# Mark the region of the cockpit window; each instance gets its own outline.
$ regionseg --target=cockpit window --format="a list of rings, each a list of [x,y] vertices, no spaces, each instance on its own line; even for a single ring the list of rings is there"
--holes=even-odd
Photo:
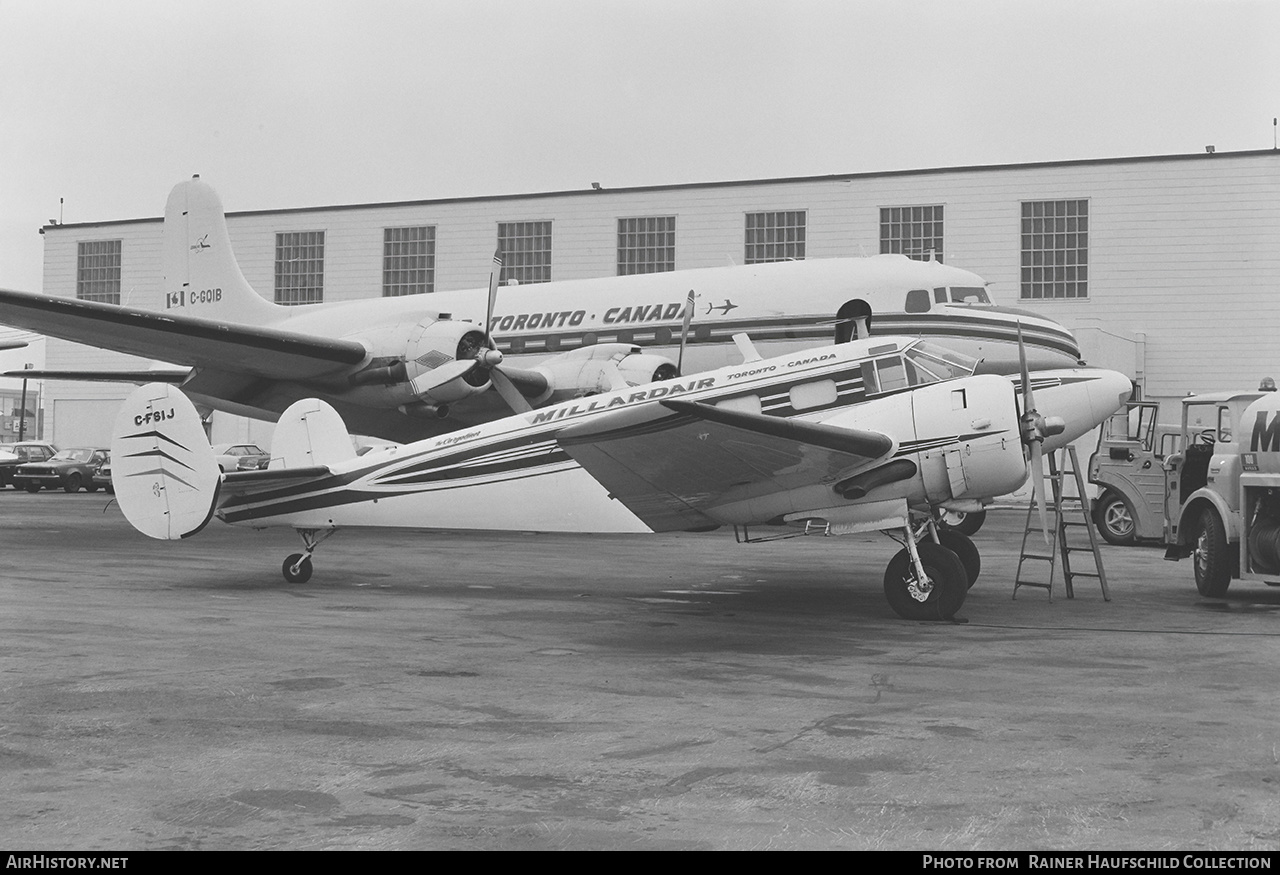
[[[952,303],[980,303],[987,304],[991,303],[985,287],[951,287],[950,294]]]
[[[927,312],[931,307],[930,292],[921,288],[908,291],[904,308],[906,313],[914,313]]]
[[[909,363],[914,366],[920,374],[920,382],[955,379],[972,375],[978,366],[977,360],[965,355],[926,341],[920,341],[906,351],[906,357]]]

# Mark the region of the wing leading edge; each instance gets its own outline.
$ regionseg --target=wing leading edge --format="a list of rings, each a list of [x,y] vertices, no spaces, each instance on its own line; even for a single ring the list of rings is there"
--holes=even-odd
[[[823,489],[895,451],[896,441],[883,433],[842,428],[723,409],[697,402],[670,400],[651,406],[621,412],[562,430],[556,439],[565,451],[649,527],[660,532],[718,525],[722,520],[713,515],[716,509],[806,487]]]
[[[213,367],[277,379],[306,379],[327,375],[362,362],[368,353],[360,342],[314,336],[272,328],[229,323],[105,303],[59,298],[0,288],[0,323],[124,353],[196,367]]]

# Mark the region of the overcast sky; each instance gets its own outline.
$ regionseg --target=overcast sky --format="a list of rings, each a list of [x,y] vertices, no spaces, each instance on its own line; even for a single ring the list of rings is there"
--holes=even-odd
[[[230,211],[585,188],[594,180],[611,187],[979,164],[1092,158],[1271,148],[1280,99],[1280,3],[1275,0],[914,0],[907,2],[848,0],[321,0],[162,0],[0,0],[0,286],[39,291],[43,272],[40,227],[60,213],[67,223],[160,216],[170,187],[196,172],[213,185]]]

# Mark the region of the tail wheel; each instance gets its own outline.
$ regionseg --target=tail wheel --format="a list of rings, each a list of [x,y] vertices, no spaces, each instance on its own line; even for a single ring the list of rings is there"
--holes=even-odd
[[[887,567],[884,580],[884,590],[891,608],[903,619],[918,621],[950,620],[964,602],[968,587],[968,578],[964,564],[954,552],[942,546],[925,541],[916,546],[928,580],[923,582],[918,581],[909,550],[904,548],[896,554]]]
[[[968,589],[973,586],[981,572],[981,557],[978,549],[969,537],[954,530],[938,529],[938,539],[941,546],[956,554],[963,566],[966,574]]]
[[[1136,542],[1136,527],[1134,515],[1123,497],[1114,492],[1107,491],[1099,500],[1094,511],[1094,521],[1099,532],[1108,543],[1119,546],[1129,546]]]
[[[1231,579],[1231,557],[1223,523],[1212,508],[1205,508],[1201,513],[1193,533],[1194,539],[1193,557],[1195,580],[1198,592],[1203,596],[1213,598],[1225,598]]]
[[[282,566],[282,573],[286,581],[293,583],[305,583],[312,577],[313,567],[311,557],[300,553],[288,555]]]

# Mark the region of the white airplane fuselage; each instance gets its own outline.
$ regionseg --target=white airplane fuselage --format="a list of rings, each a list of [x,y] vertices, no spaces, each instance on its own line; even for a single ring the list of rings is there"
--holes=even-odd
[[[872,477],[864,490],[842,495],[833,490],[842,473],[791,488],[745,487],[739,499],[724,502],[710,517],[721,525],[820,519],[837,526],[883,528],[888,514],[899,520],[907,508],[971,502],[1011,492],[1025,481],[1027,470],[1020,439],[1014,378],[985,374],[935,382],[889,384],[885,374],[902,372],[903,351],[910,353],[912,338],[885,338],[883,343],[847,343],[574,400],[391,449],[380,450],[331,466],[331,476],[321,482],[229,499],[216,514],[226,522],[256,527],[282,525],[306,530],[353,526],[589,532],[647,532],[655,530],[617,501],[556,442],[563,430],[618,412],[673,416],[658,406],[665,399],[693,401],[845,428],[892,435],[894,447],[881,462],[904,466],[890,479]],[[1039,407],[1065,419],[1068,429],[1044,444],[1053,450],[1089,431],[1114,411],[1131,387],[1126,377],[1109,371],[1066,369],[1031,374]],[[784,477],[791,459],[763,457],[753,462],[771,478]],[[751,455],[749,437],[739,452]]]

